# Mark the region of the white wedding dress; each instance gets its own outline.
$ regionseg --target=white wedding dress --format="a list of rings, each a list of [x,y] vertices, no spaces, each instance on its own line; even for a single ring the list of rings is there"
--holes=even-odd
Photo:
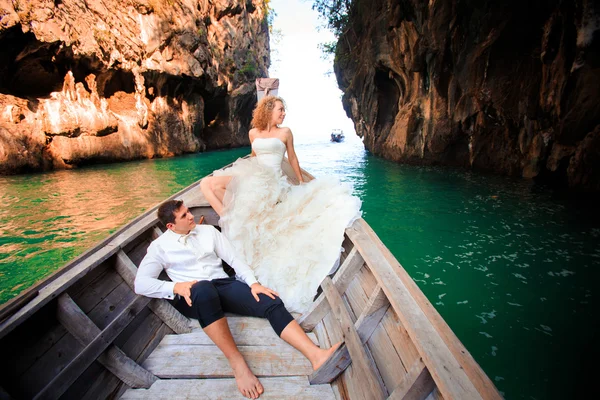
[[[251,146],[257,156],[238,160],[230,167],[221,171],[215,171],[216,176],[233,176],[224,196],[224,212],[219,223],[225,236],[230,240],[238,253],[253,269],[261,284],[278,292],[288,310],[303,313],[308,309],[322,280],[332,269],[339,259],[344,231],[352,222],[361,216],[361,200],[351,194],[352,188],[333,178],[320,178],[301,185],[291,185],[281,170],[282,161],[286,150],[285,144],[277,138],[256,138]]]

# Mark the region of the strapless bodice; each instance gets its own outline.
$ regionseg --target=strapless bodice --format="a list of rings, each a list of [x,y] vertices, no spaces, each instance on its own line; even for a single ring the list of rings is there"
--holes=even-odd
[[[252,144],[252,148],[256,156],[258,162],[263,165],[268,166],[277,171],[281,171],[281,165],[286,149],[285,145],[279,138],[255,138]]]

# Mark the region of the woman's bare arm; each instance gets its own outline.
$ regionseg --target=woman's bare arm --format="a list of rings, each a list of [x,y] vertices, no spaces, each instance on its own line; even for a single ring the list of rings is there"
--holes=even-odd
[[[253,127],[249,132],[249,136],[250,144],[252,145],[253,142],[255,137],[256,131],[255,127],[254,129]],[[257,156],[252,148],[251,155],[249,156],[253,157]]]
[[[291,130],[288,128],[284,128],[285,142],[288,155],[288,159],[297,178],[300,184],[304,182],[299,165],[298,159],[296,155],[293,143],[293,136]]]

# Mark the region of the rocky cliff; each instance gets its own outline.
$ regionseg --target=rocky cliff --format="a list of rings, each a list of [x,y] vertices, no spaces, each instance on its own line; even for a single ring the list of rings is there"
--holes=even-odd
[[[480,1],[464,0],[352,0],[349,12],[349,21],[338,42],[334,67],[346,111],[369,150],[386,158],[405,163],[451,165],[526,177],[547,178],[558,184],[586,191],[600,192],[600,3],[589,0]]]
[[[0,174],[59,168],[88,163],[168,156],[207,149],[248,144],[247,131],[255,101],[254,78],[266,76],[269,63],[269,39],[265,5],[261,0],[0,0]]]

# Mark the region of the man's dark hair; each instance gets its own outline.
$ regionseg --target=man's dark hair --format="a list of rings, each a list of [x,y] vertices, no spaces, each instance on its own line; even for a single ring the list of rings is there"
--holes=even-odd
[[[175,213],[183,204],[183,200],[170,200],[161,204],[158,209],[157,214],[158,218],[165,226],[169,223],[175,223]]]

